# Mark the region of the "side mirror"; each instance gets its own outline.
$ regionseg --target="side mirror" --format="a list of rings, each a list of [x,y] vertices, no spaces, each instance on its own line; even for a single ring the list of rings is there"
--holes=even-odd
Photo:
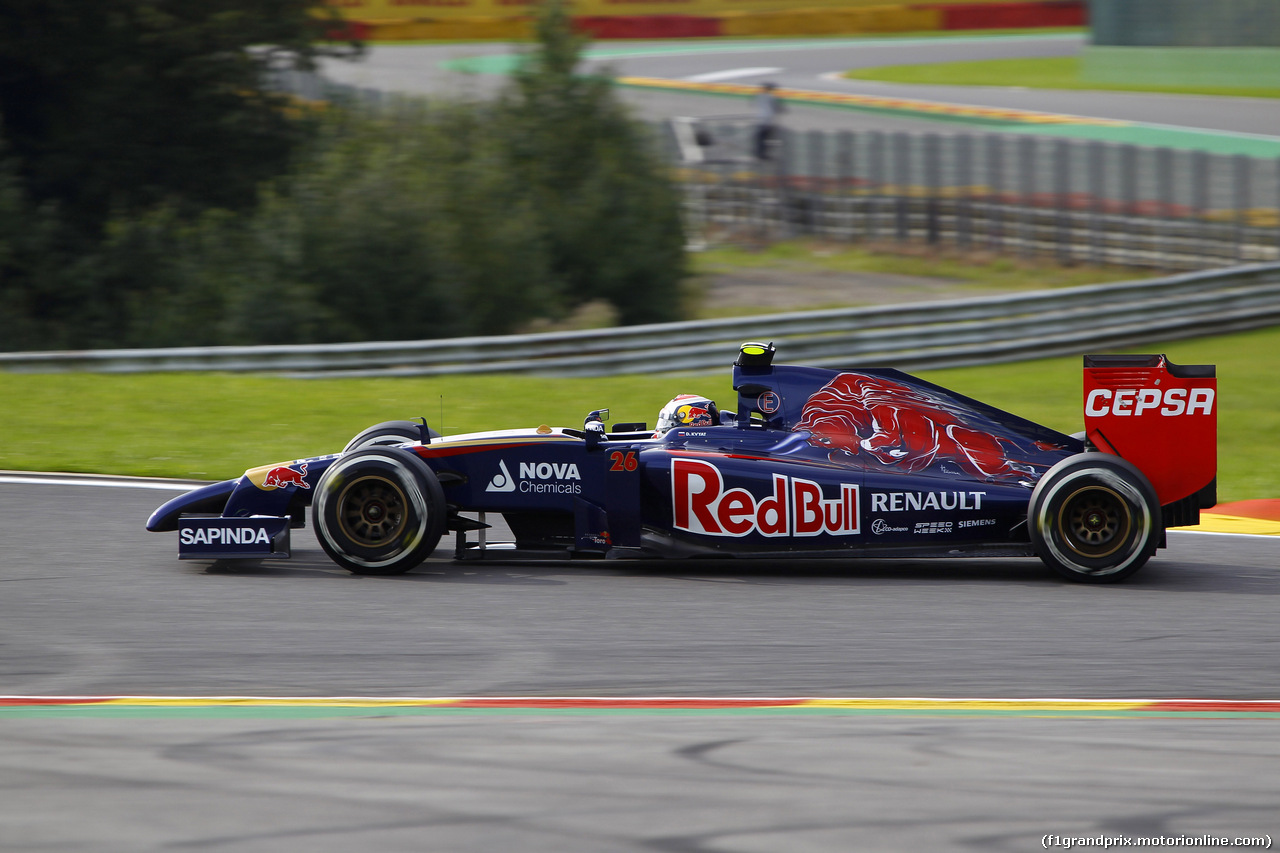
[[[606,408],[590,412],[584,422],[585,439],[588,449],[594,448],[606,439],[604,423],[609,419],[610,410]]]

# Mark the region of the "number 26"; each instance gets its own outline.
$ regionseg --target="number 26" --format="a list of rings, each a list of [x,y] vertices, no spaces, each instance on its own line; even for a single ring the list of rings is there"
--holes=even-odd
[[[635,451],[629,451],[625,452],[618,450],[611,452],[610,457],[612,464],[609,470],[612,472],[623,471],[629,472],[634,471],[638,468],[638,463]]]

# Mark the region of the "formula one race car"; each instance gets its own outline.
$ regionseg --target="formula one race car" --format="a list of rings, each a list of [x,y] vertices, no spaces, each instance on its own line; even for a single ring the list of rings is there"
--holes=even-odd
[[[433,553],[446,530],[456,533],[454,559],[531,555],[622,558],[764,557],[785,558],[1036,556],[1072,581],[1117,582],[1138,570],[1165,541],[1165,528],[1197,523],[1200,510],[1216,503],[1216,383],[1214,366],[1175,366],[1163,356],[1085,356],[1083,433],[1070,437],[893,369],[834,369],[773,365],[774,346],[745,343],[732,369],[738,412],[718,412],[710,400],[680,397],[665,408],[656,432],[643,424],[621,424],[606,432],[607,409],[588,414],[582,430],[550,426],[439,437],[422,420],[381,423],[357,435],[341,453],[250,469],[242,477],[201,488],[167,502],[149,518],[147,530],[178,531],[180,559],[288,558],[290,528],[304,526],[308,504],[319,544],[334,561],[353,572],[380,576],[407,572]],[[489,542],[486,515],[500,512],[515,542]]]

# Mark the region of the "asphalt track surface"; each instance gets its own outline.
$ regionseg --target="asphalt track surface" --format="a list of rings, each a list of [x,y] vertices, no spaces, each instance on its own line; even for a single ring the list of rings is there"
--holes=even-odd
[[[686,42],[596,42],[591,46],[586,67],[609,67],[618,76],[690,81],[710,77],[719,82],[753,85],[769,79],[783,88],[889,98],[903,98],[999,109],[1027,110],[1124,122],[1129,126],[1110,133],[1107,138],[1135,143],[1274,155],[1280,152],[1280,112],[1274,100],[1118,92],[1058,91],[1005,87],[924,86],[850,80],[833,76],[845,70],[888,65],[1004,58],[1068,56],[1080,52],[1085,36],[1066,34],[902,39],[806,39]],[[381,91],[482,97],[496,91],[513,48],[503,44],[375,45],[359,63],[328,62],[323,70],[334,80]],[[794,130],[825,129],[952,132],[993,129],[980,121],[967,128],[963,119],[930,120],[906,112],[790,105],[784,124]],[[661,120],[676,116],[750,115],[747,99],[624,88],[622,96],[647,118]],[[1080,129],[1069,126],[1024,126],[1020,132],[1077,135]]]
[[[141,529],[148,512],[172,494],[155,489],[0,483],[0,695],[357,696],[865,696],[1276,699],[1280,675],[1275,608],[1280,589],[1280,538],[1173,534],[1170,548],[1124,585],[1093,587],[1061,583],[1035,560],[767,564],[742,562],[465,564],[438,559],[399,579],[356,578],[328,563],[308,530],[294,531],[295,559],[244,565],[176,561],[176,541]],[[911,713],[785,716],[720,713],[456,713],[421,716],[297,717],[255,710],[222,715],[199,711],[0,717],[0,847],[6,850],[587,850],[684,851],[1041,849],[1043,836],[1276,835],[1280,771],[1278,718],[1079,718]]]

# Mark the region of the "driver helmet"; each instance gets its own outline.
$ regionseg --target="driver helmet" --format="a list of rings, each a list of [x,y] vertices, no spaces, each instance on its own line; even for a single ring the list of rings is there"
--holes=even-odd
[[[676,426],[714,426],[720,423],[719,411],[714,401],[703,396],[691,394],[682,394],[675,397],[663,407],[659,414],[656,429],[658,435],[662,435]]]

